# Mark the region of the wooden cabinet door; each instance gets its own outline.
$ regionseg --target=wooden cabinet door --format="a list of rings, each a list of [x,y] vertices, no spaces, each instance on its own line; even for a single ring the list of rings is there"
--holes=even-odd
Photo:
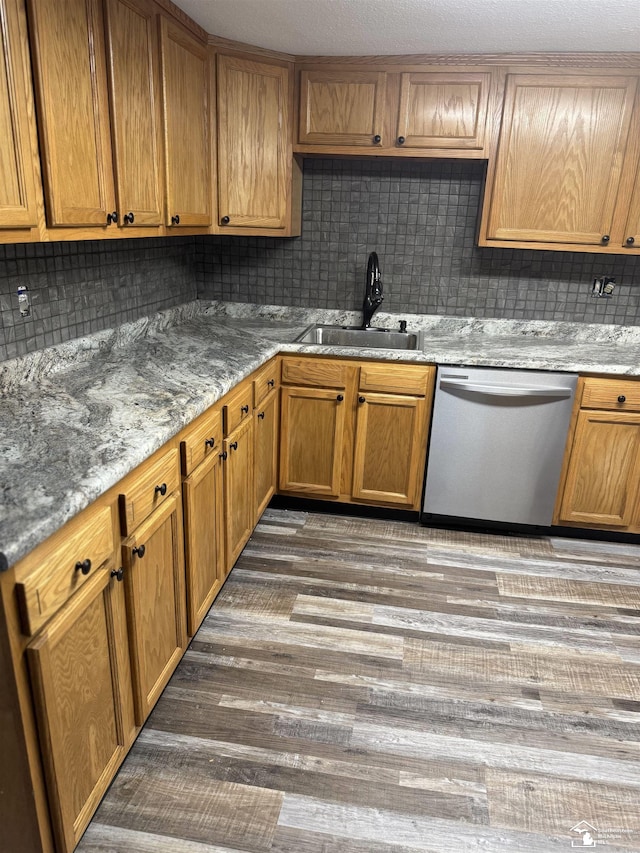
[[[211,222],[212,197],[210,151],[210,122],[209,59],[206,47],[180,27],[163,17],[161,21],[161,49],[164,125],[164,144],[167,208],[165,222],[173,227],[190,226],[209,226]]]
[[[446,72],[405,73],[401,74],[400,104],[395,142],[405,148],[444,149],[459,149],[482,152],[484,146],[485,130],[491,75],[487,72]]]
[[[493,240],[582,245],[608,245],[610,237],[637,84],[637,77],[565,74],[561,76],[514,74],[508,77],[496,167],[483,212],[487,218],[486,237]]]
[[[51,811],[59,850],[68,853],[75,848],[134,737],[133,709],[124,608],[116,582],[110,577],[113,564],[109,563],[98,571],[54,618],[27,650]]]
[[[637,171],[629,214],[623,236],[623,247],[627,250],[640,250],[640,165]]]
[[[163,202],[161,164],[159,65],[155,7],[144,0],[105,0],[112,131],[117,199],[118,224],[124,227],[128,224],[155,226],[162,224]]]
[[[208,611],[224,580],[224,531],[222,466],[219,451],[215,451],[203,461],[183,483],[183,495],[187,596],[188,633],[193,636]]]
[[[31,0],[29,4],[33,60],[34,60],[42,159],[44,170],[48,225],[53,226],[107,226],[107,215],[114,210],[114,197],[102,10],[100,0]]]
[[[182,521],[178,494],[174,494],[163,503],[136,531],[123,546],[123,554],[132,656],[134,695],[136,702],[136,723],[142,725],[166,684],[186,648],[185,600]]]
[[[361,392],[358,398],[352,494],[354,498],[367,501],[400,504],[407,507],[419,508],[421,484],[423,480],[426,449],[426,400],[418,397]]]
[[[581,410],[578,416],[559,516],[559,523],[567,522],[598,527],[614,527],[623,529],[633,525],[640,472],[640,415],[622,412]]]
[[[217,111],[218,139],[218,192],[220,225],[234,227],[285,229],[287,222],[287,194],[291,192],[289,158],[289,69],[283,66],[219,54],[217,69],[218,104]]]
[[[254,525],[257,523],[275,492],[277,487],[278,469],[279,423],[279,399],[277,390],[273,390],[260,404],[255,412],[254,433],[254,502],[255,512]]]
[[[19,0],[0,0],[0,228],[29,228],[37,225],[36,197],[36,180],[34,163],[38,153],[33,151],[30,128],[30,81],[27,70],[28,66],[26,26],[22,4]]]
[[[281,408],[280,471],[279,480],[280,490],[327,497],[338,497],[340,493],[342,456],[347,406],[342,392],[323,388],[282,387]]]
[[[384,121],[386,101],[386,73],[372,71],[302,71],[300,79],[300,111],[298,141],[302,144],[336,146],[361,146],[370,147],[378,145],[389,147],[393,141],[384,138]]]
[[[253,420],[250,416],[238,426],[224,442],[224,448],[226,455],[224,471],[224,498],[226,526],[226,572],[228,573],[233,566],[253,531],[255,511],[254,506],[253,477]]]

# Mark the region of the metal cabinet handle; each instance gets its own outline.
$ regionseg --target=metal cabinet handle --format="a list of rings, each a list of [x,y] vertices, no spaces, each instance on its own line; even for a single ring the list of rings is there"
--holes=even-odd
[[[226,451],[223,451],[223,452],[219,454],[219,458],[223,461],[225,461],[226,460],[228,455]]]
[[[363,396],[359,396],[358,401],[361,405],[362,404],[366,402],[366,398]]]
[[[273,388],[275,385],[275,380],[273,379],[269,379],[267,382],[267,386]]]
[[[214,447],[215,443],[215,439],[216,438],[212,437],[211,438],[205,439],[205,446],[212,448]]]
[[[620,403],[624,403],[626,400],[626,396],[624,395],[620,395],[617,397],[617,401]]]
[[[230,217],[228,216],[223,216],[221,219],[221,224],[226,225],[230,223]]]
[[[76,562],[75,566],[75,570],[80,572],[86,576],[90,572],[92,564],[90,559],[84,559],[86,560]]]
[[[119,568],[119,569],[111,571],[110,575],[113,579],[114,576],[118,582],[122,582],[124,574],[123,566]]]
[[[248,405],[245,405],[241,406],[241,413],[243,414],[247,414],[249,410],[249,406]]]
[[[381,136],[377,134],[373,136],[373,141],[375,144],[379,144],[381,141]]]
[[[630,246],[634,244],[635,242],[635,238],[632,236],[631,236],[626,239],[626,244]]]
[[[174,225],[179,225],[180,223],[180,216],[178,215],[173,215],[171,218],[171,224]]]
[[[601,242],[605,244],[609,243],[610,239],[610,235],[603,235],[601,239]]]
[[[338,394],[336,397],[337,402],[341,402],[344,400],[344,396],[342,394]]]
[[[229,446],[230,450],[237,450],[238,444],[238,442],[236,441],[231,443],[230,444]]]
[[[156,485],[155,490],[154,490],[156,494],[158,493],[162,496],[166,495],[167,491],[167,487],[166,483],[162,483],[161,485]]]
[[[118,219],[118,215],[117,211],[113,211],[112,213],[108,213],[106,218],[107,222],[107,225],[109,225],[117,223]]]
[[[141,559],[145,556],[146,548],[144,544],[141,545],[136,547],[132,548],[132,553],[136,555]]]
[[[123,219],[124,223],[129,224],[133,224],[135,218],[133,212],[129,212],[123,216]]]
[[[265,416],[265,411],[258,413],[258,418],[262,420],[263,420]]]
[[[405,137],[401,136],[399,136],[397,140],[397,141],[399,145],[402,145],[406,142]]]

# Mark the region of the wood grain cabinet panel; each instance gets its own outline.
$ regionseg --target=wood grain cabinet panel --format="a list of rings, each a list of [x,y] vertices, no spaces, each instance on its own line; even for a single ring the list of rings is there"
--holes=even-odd
[[[302,70],[300,80],[300,111],[298,141],[302,143],[336,146],[364,146],[369,147],[390,143],[384,137],[384,129],[386,102],[386,73],[370,71],[333,71],[329,70],[311,71]]]
[[[31,83],[28,67],[26,24],[21,0],[0,0],[0,228],[29,228],[37,225],[36,188],[37,175],[34,164],[38,152],[33,150],[31,129],[33,114],[30,89]]]
[[[347,407],[344,394],[334,390],[323,388],[310,388],[286,387],[281,390],[281,441],[279,485],[281,490],[296,492],[308,496],[336,497],[340,496],[343,446]]]
[[[187,596],[188,634],[193,636],[207,613],[224,580],[224,518],[222,462],[221,457],[222,447],[221,443],[183,482],[183,499]]]
[[[173,227],[196,226],[209,226],[212,222],[212,193],[211,189],[209,59],[207,48],[183,29],[166,18],[161,17],[161,55],[166,196],[166,224]]]
[[[635,177],[633,194],[631,200],[629,215],[626,222],[623,234],[623,248],[628,251],[634,249],[640,251],[640,166],[639,164]],[[640,112],[640,105],[638,109]]]
[[[156,10],[154,5],[143,0],[105,0],[108,69],[110,82],[111,119],[117,198],[118,226],[160,226],[163,220],[163,202],[159,65]]]
[[[507,79],[503,119],[494,174],[488,185],[481,229],[481,244],[495,245],[491,241],[517,242],[523,244],[564,244],[568,247],[613,245],[617,239],[612,230],[631,124],[632,110],[638,84],[637,76],[625,76],[565,73],[561,76],[537,74],[510,74]]]
[[[452,71],[448,73],[429,72],[425,73],[415,72],[401,74],[400,101],[396,137],[396,141],[405,148],[482,150],[484,146],[485,130],[491,80],[491,73],[473,73]]]
[[[229,228],[286,229],[290,215],[291,188],[290,95],[289,69],[285,66],[219,54],[217,58],[218,196],[219,221],[221,226]]]
[[[255,510],[254,525],[258,522],[276,490],[278,482],[279,419],[279,399],[278,390],[274,388],[266,398],[261,401],[254,413],[254,506]]]
[[[581,410],[578,415],[559,515],[559,522],[587,526],[624,529],[637,528],[640,519],[636,518],[640,471],[640,414],[613,411]]]
[[[224,506],[226,525],[226,574],[232,568],[250,536],[253,530],[255,514],[253,483],[253,460],[254,456],[253,435],[253,417],[248,417],[224,440],[224,452],[226,456],[224,463]]]
[[[39,111],[39,125],[47,207],[48,226],[108,226],[107,217],[115,208],[109,119],[102,5],[98,0],[29,0],[31,44]]]
[[[124,613],[114,597],[118,585],[110,575],[112,565],[95,576],[57,615],[27,650],[53,823],[59,850],[68,853],[74,849],[132,742],[134,733],[133,710]]]
[[[132,658],[133,680],[137,724],[142,725],[169,679],[186,647],[186,615],[183,549],[183,527],[179,493],[174,493],[163,502],[122,546]]]
[[[417,397],[361,392],[358,397],[352,494],[355,499],[371,502],[389,503],[418,508],[424,471],[426,447],[426,401],[424,397]]]

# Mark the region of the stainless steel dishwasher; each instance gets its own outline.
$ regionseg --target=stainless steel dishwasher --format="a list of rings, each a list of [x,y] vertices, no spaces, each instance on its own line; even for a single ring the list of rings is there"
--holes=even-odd
[[[428,458],[422,521],[429,521],[425,514],[450,517],[546,526],[551,524],[578,375],[503,369],[470,369],[439,366],[438,371]]]

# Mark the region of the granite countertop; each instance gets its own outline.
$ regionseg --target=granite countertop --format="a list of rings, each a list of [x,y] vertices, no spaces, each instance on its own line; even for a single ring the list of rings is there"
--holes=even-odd
[[[634,376],[640,375],[640,328],[572,324],[465,319],[404,315],[410,329],[425,330],[424,350],[415,352],[299,345],[293,341],[310,323],[358,324],[358,313],[196,302],[130,324],[0,364],[0,569],[12,565],[121,479],[244,378],[278,352],[300,352],[433,363],[495,366]],[[397,327],[400,315],[378,313],[373,325]]]

